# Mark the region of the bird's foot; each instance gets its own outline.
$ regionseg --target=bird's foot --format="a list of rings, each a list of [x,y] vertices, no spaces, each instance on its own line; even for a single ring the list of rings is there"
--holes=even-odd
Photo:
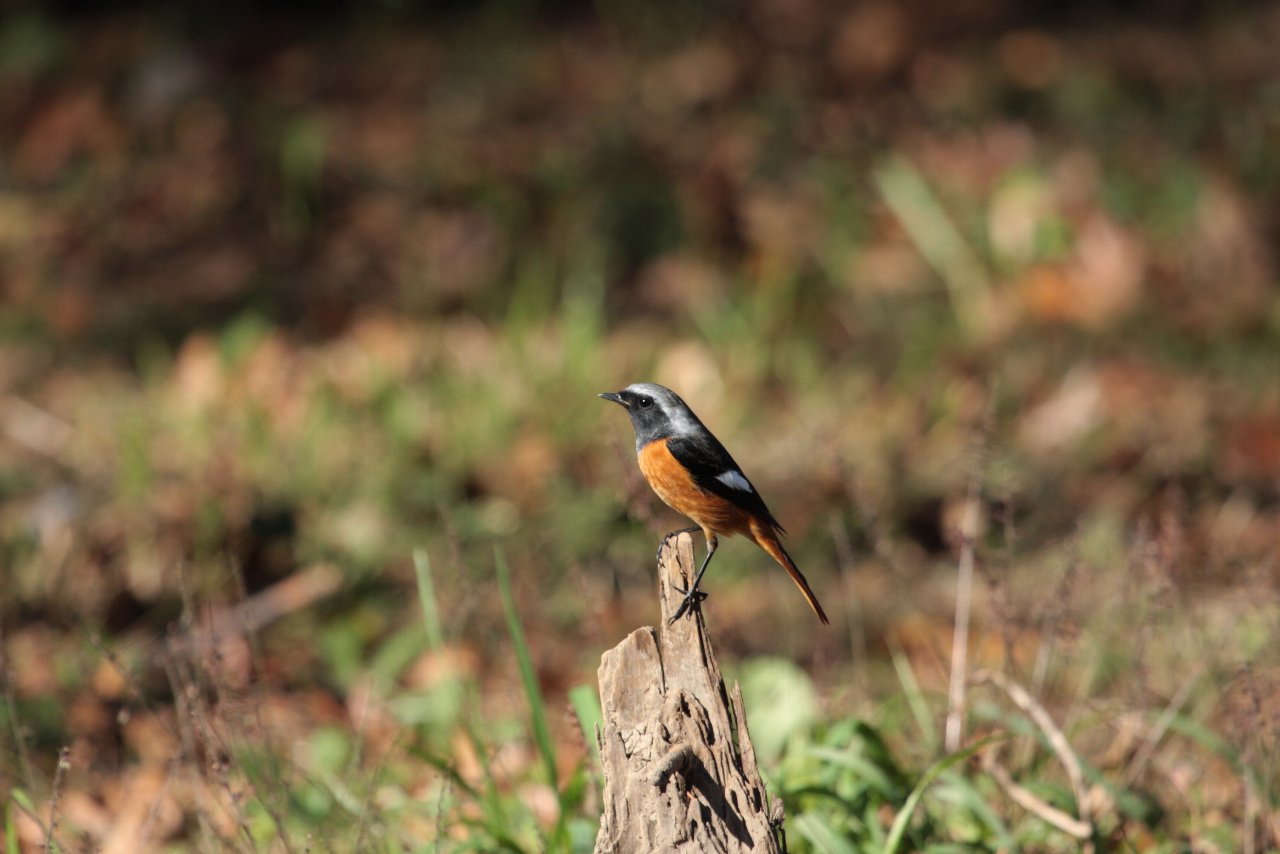
[[[673,531],[665,535],[660,543],[659,548],[657,552],[656,559],[660,559],[662,551],[671,539],[682,534],[698,532],[702,529],[696,525],[689,527]]]
[[[675,587],[675,591],[685,594],[680,605],[672,616],[668,619],[668,626],[673,625],[692,608],[698,605],[708,597],[708,594],[698,589],[687,590],[680,587]]]

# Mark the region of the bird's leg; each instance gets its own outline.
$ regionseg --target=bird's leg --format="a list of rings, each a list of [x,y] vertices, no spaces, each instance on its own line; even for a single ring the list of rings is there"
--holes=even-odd
[[[656,559],[660,559],[662,550],[666,547],[668,541],[677,536],[687,533],[693,533],[702,530],[698,525],[685,528],[670,532],[664,536],[660,544],[657,554]]]
[[[697,589],[708,565],[718,546],[718,539],[714,533],[707,533],[708,553],[696,575],[693,582],[688,590],[676,587],[677,591],[683,593],[684,597],[676,612],[668,621],[668,625],[672,625],[693,606],[701,602],[708,595]]]

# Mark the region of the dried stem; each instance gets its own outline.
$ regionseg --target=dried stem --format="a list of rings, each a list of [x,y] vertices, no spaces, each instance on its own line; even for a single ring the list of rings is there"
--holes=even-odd
[[[1013,703],[1021,709],[1043,733],[1048,743],[1063,765],[1072,787],[1081,821],[1092,826],[1091,812],[1079,760],[1064,734],[1043,706],[1024,688],[1005,674],[992,670],[981,670],[972,675],[974,684],[989,683],[994,684],[1005,692]]]
[[[1093,833],[1093,827],[1089,822],[1077,819],[1049,804],[1013,780],[1009,772],[996,757],[996,751],[992,750],[983,757],[983,767],[996,781],[1009,797],[1026,810],[1066,833],[1078,839],[1089,839]]]
[[[60,798],[66,772],[70,767],[70,748],[64,745],[59,751],[59,755],[54,777],[50,802],[50,816],[46,831],[44,851],[54,851],[56,843],[56,833],[58,822],[58,811]]]
[[[994,411],[995,394],[994,389],[989,393],[987,409],[982,428],[976,438],[976,449],[960,526],[960,548],[956,596],[955,626],[953,636],[947,715],[944,730],[944,747],[949,753],[959,750],[963,737],[966,679],[976,539],[979,520],[979,502],[987,449]]]
[[[1123,785],[1128,788],[1136,781],[1152,758],[1156,748],[1183,707],[1190,698],[1192,691],[1197,684],[1204,669],[1202,665],[1194,668],[1177,693],[1170,701],[1161,715],[1149,732],[1127,768],[1123,777]]]

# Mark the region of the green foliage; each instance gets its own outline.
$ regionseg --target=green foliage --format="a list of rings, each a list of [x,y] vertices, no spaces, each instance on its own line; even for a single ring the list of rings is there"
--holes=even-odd
[[[907,842],[909,850],[990,850],[1009,850],[1018,846],[1011,830],[989,805],[990,794],[978,776],[957,773],[951,769],[1005,737],[988,736],[951,755],[946,755],[919,773],[905,770],[879,732],[864,722],[848,719],[811,732],[806,739],[793,742],[772,780],[788,806],[789,822],[802,842],[794,846],[796,851],[841,852],[896,852]]]
[[[590,685],[579,685],[569,691],[569,699],[584,737],[590,745],[596,768],[600,767],[598,735],[603,724],[603,715],[598,694],[595,687]]]
[[[762,762],[771,763],[779,758],[791,739],[807,732],[818,719],[819,711],[818,699],[809,676],[789,660],[774,658],[758,658],[745,663],[738,677],[746,708],[750,709],[749,722],[753,745]]]
[[[507,622],[508,631],[514,650],[525,695],[529,706],[532,732],[536,746],[544,764],[548,784],[561,796],[555,752],[551,737],[545,705],[534,667],[531,654],[512,596],[509,572],[505,558],[500,549],[495,549],[495,564],[497,568],[497,580]],[[562,842],[565,830],[563,825],[564,805],[562,800],[559,811],[560,818],[550,840],[553,845]]]
[[[21,854],[21,849],[19,845],[17,823],[15,815],[21,804],[20,790],[15,790],[5,804],[5,819],[4,826],[5,848],[6,854]]]

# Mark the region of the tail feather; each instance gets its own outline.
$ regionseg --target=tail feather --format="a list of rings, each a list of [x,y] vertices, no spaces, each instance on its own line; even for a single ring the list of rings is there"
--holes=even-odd
[[[773,530],[764,525],[752,520],[750,531],[750,538],[766,552],[781,566],[786,570],[816,615],[823,624],[830,624],[827,616],[807,581],[781,543]]]

